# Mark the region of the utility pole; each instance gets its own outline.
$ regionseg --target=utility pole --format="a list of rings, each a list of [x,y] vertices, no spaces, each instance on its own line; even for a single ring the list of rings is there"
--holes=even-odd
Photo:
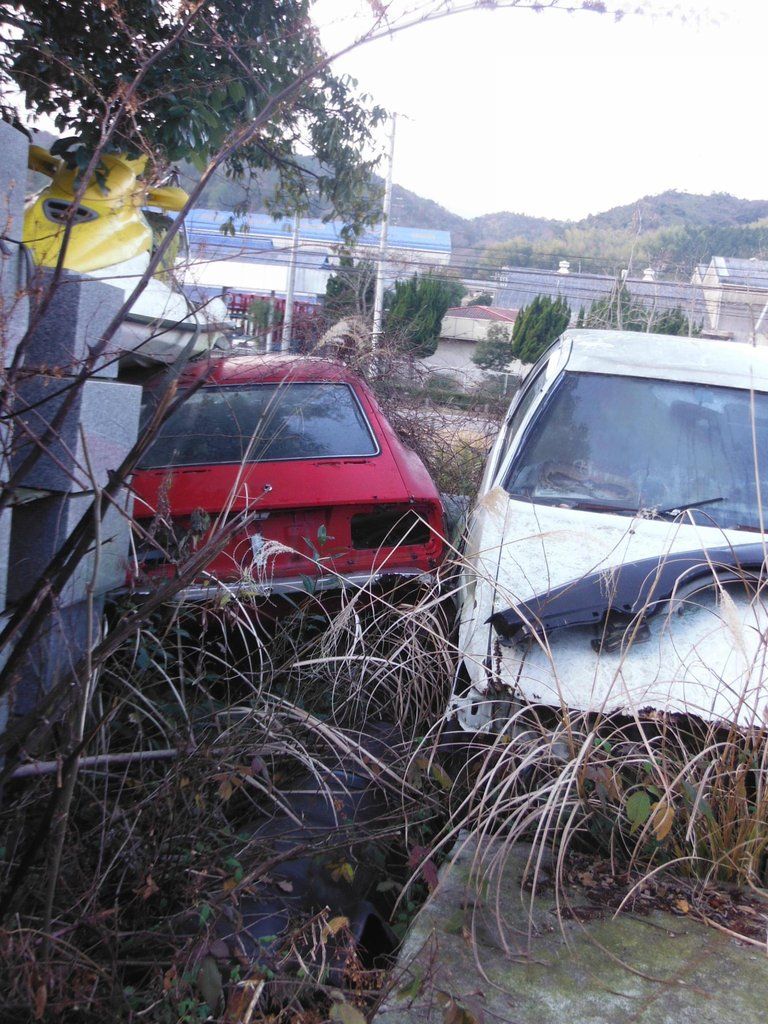
[[[294,221],[287,287],[286,300],[282,333],[282,349],[289,352],[292,342],[292,330],[295,284],[297,256],[300,227],[300,215],[297,210]]]
[[[384,274],[387,246],[388,223],[390,215],[395,137],[397,114],[392,114],[389,154],[383,206],[383,216],[380,234],[373,316],[372,339],[372,347],[375,352],[382,333],[384,281]]]
[[[270,297],[268,301],[268,306],[267,329],[265,340],[265,351],[269,353],[274,350],[274,327],[276,300],[274,288],[270,293]]]

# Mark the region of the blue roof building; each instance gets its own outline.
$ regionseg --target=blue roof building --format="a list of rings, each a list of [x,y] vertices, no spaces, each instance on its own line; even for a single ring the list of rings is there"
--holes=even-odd
[[[243,218],[236,218],[227,210],[195,209],[189,215],[186,224],[191,259],[190,276],[198,286],[209,292],[226,288],[258,294],[273,291],[279,295],[285,294],[293,235],[293,219],[275,219],[264,213],[249,214]],[[327,280],[338,261],[339,250],[345,245],[340,222],[303,217],[300,222],[296,270],[296,296],[309,300],[325,293]],[[451,257],[451,237],[449,232],[392,225],[388,230],[387,283],[421,269],[448,265]],[[355,258],[378,258],[379,229],[365,230],[352,247]],[[221,232],[222,227],[234,219],[235,234]]]

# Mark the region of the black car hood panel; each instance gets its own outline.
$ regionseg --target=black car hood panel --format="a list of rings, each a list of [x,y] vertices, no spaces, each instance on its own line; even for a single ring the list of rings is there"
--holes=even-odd
[[[642,613],[643,618],[650,618],[667,604],[678,588],[716,577],[722,580],[744,579],[752,582],[761,574],[766,558],[766,550],[762,542],[743,545],[701,549],[660,557],[649,557],[590,574],[542,593],[513,607],[495,613],[487,620],[504,642],[514,642],[536,634],[540,635],[569,627],[601,624],[611,612],[630,618]]]

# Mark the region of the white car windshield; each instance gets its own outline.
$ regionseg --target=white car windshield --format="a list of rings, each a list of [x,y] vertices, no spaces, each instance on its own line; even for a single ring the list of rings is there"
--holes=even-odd
[[[650,510],[662,516],[690,510],[698,522],[729,528],[760,529],[760,505],[768,513],[768,394],[702,384],[601,374],[565,373],[530,426],[503,484],[510,495],[541,503],[627,513]]]

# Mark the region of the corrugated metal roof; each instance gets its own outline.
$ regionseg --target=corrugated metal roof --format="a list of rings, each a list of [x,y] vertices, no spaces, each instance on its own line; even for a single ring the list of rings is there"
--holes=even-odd
[[[750,259],[730,257],[713,257],[712,266],[723,284],[756,289],[768,289],[768,262],[755,259]]]
[[[615,277],[607,275],[569,274],[520,268],[508,268],[500,273],[501,289],[498,296],[499,304],[507,308],[521,308],[531,303],[537,296],[544,295],[554,299],[563,297],[575,315],[582,306],[587,311],[592,302],[609,296],[617,284]],[[626,278],[625,284],[632,298],[647,306],[653,306],[663,310],[682,307],[688,315],[698,318],[704,316],[705,310],[701,289],[693,284],[665,281],[647,281],[636,278]]]
[[[388,229],[388,245],[393,248],[413,249],[444,254],[451,254],[451,234],[447,231],[390,225]],[[267,214],[255,213],[243,218],[234,218],[238,239],[244,242],[252,239],[257,241],[264,238],[290,238],[293,230],[293,221],[285,219],[276,220]],[[300,236],[302,240],[317,241],[329,245],[342,244],[342,223],[337,221],[324,222],[316,218],[302,218],[300,225]],[[228,211],[203,209],[192,210],[187,219],[188,234],[216,232],[233,215]],[[358,239],[357,244],[368,246],[379,246],[379,229],[366,229]]]

